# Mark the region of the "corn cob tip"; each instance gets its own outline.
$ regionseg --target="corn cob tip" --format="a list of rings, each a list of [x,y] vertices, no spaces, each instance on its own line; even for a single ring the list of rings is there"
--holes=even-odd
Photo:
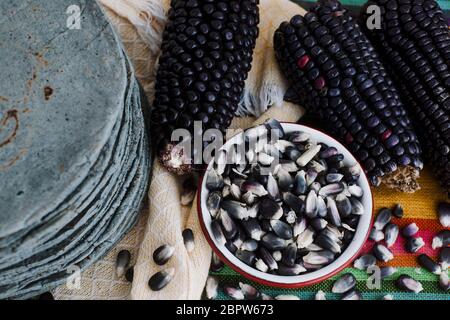
[[[184,175],[188,174],[192,172],[192,165],[190,156],[185,153],[183,148],[177,145],[176,145],[170,143],[161,149],[159,156],[159,160],[163,167],[167,169],[168,171],[177,175]]]
[[[413,193],[420,190],[420,186],[417,180],[420,176],[420,171],[416,168],[409,166],[404,167],[400,167],[394,172],[384,176],[381,179],[381,183],[389,188],[397,190],[406,193]]]
[[[259,14],[259,0],[220,1],[216,0],[173,0],[168,15],[168,19],[163,35],[155,86],[155,97],[152,109],[150,129],[155,142],[160,161],[169,171],[179,174],[184,174],[204,165],[192,159],[187,159],[188,155],[168,145],[175,130],[182,129],[187,130],[193,137],[196,130],[196,124],[201,123],[202,133],[213,128],[225,133],[238,109],[250,68],[258,34]],[[197,156],[195,149],[190,156]]]
[[[450,34],[445,16],[437,1],[433,0],[421,1],[389,0],[391,1],[370,0],[366,6],[377,5],[381,9],[380,28],[369,27],[371,15],[363,9],[361,16],[361,25],[374,44],[389,69],[393,79],[401,94],[422,143],[423,153],[430,166],[434,167],[435,175],[441,182],[443,192],[450,194],[450,68],[449,64],[450,56]]]

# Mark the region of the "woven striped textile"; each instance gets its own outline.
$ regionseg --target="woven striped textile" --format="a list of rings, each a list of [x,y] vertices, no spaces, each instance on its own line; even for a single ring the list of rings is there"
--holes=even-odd
[[[424,252],[434,259],[438,258],[439,250],[431,250],[431,240],[435,233],[443,229],[437,218],[436,207],[439,202],[445,200],[445,194],[440,191],[439,185],[427,168],[422,174],[420,181],[422,189],[414,194],[405,194],[394,192],[390,189],[382,188],[373,190],[376,211],[383,207],[391,207],[397,203],[401,203],[405,210],[405,216],[401,219],[394,218],[393,222],[397,223],[400,228],[412,222],[416,223],[420,229],[418,235],[424,239],[426,246],[416,254],[407,253],[404,248],[404,240],[400,235],[392,250],[396,258],[387,264],[378,264],[382,266],[389,265],[397,268],[398,272],[392,276],[383,280],[380,290],[369,290],[366,284],[368,276],[365,272],[355,269],[350,266],[340,273],[352,272],[358,280],[357,287],[361,292],[364,299],[380,299],[387,294],[391,294],[395,299],[422,300],[450,300],[450,293],[443,292],[438,285],[438,276],[431,273],[424,269],[420,268],[416,261],[416,256]],[[302,299],[313,299],[317,291],[321,290],[325,292],[327,299],[338,299],[341,295],[331,294],[331,288],[334,281],[339,275],[316,285],[299,289],[291,290],[272,288],[259,285],[246,279],[226,266],[218,273],[210,273],[216,276],[221,284],[237,285],[241,282],[252,284],[263,292],[270,295],[289,294],[297,295]],[[400,274],[408,274],[423,284],[424,290],[418,294],[401,292],[395,287],[394,282]],[[370,251],[375,242],[369,240],[364,247],[362,254]],[[220,291],[218,299],[227,299],[224,293]]]
[[[361,292],[364,299],[378,300],[390,293],[395,300],[450,300],[450,294],[440,290],[438,283],[438,276],[431,273],[424,269],[419,267],[416,260],[419,253],[425,253],[436,260],[439,254],[439,250],[432,250],[431,241],[434,235],[443,228],[438,221],[437,212],[438,203],[446,200],[445,194],[440,190],[439,185],[427,166],[420,179],[421,189],[414,194],[404,194],[384,188],[373,189],[375,208],[375,213],[382,207],[391,207],[398,203],[402,204],[405,210],[405,215],[403,219],[393,219],[401,227],[414,221],[420,228],[418,235],[422,237],[427,245],[416,254],[412,254],[405,251],[404,246],[405,240],[400,236],[392,250],[396,258],[387,264],[379,264],[380,266],[389,265],[398,268],[397,274],[383,280],[380,289],[369,289],[367,285],[368,274],[350,266],[339,275],[315,285],[299,289],[291,290],[274,288],[260,285],[246,279],[226,266],[219,272],[210,274],[217,277],[221,285],[227,285],[238,286],[239,282],[251,284],[264,293],[273,296],[284,294],[296,295],[303,300],[312,300],[318,290],[324,290],[327,300],[339,299],[341,295],[331,293],[332,283],[341,275],[348,272],[353,273],[357,280],[357,289]],[[395,281],[400,274],[408,274],[422,283],[424,290],[418,294],[402,292],[396,288]],[[347,7],[351,12],[357,14],[365,1],[351,0],[342,0],[341,3]],[[445,10],[450,22],[450,1],[442,0],[438,3]],[[369,253],[374,243],[369,240],[363,249],[363,253]],[[296,1],[306,9],[316,1]],[[223,300],[230,299],[220,289],[218,299]]]

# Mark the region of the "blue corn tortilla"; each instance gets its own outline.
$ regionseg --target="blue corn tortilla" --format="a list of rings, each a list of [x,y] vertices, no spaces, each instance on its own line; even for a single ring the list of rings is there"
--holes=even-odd
[[[0,13],[10,19],[0,21],[0,43],[8,42],[9,46],[0,45],[0,53],[12,60],[19,58],[19,63],[11,63],[1,81],[7,83],[6,100],[0,97],[0,120],[5,114],[9,116],[14,105],[19,124],[13,139],[2,146],[3,130],[0,134],[0,207],[5,209],[0,211],[0,298],[27,298],[49,290],[67,280],[69,268],[75,265],[83,270],[105,255],[136,222],[149,182],[151,158],[144,115],[148,105],[134,76],[134,72],[114,32],[95,1],[22,1],[18,4],[11,0],[0,2]],[[66,7],[78,4],[82,12],[82,30],[68,30],[66,26]],[[24,148],[27,152],[10,164],[6,160]],[[25,100],[23,88],[29,87]],[[5,122],[9,127],[15,118]],[[33,69],[31,80],[28,72]],[[33,56],[29,52],[42,53]],[[3,169],[2,162],[9,165]]]

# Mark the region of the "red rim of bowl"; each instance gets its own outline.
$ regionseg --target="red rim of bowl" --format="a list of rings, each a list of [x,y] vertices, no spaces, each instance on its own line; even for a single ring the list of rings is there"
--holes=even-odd
[[[204,222],[201,205],[201,194],[204,175],[203,174],[199,180],[197,202],[197,209],[199,221],[204,235],[207,241],[212,249],[226,265],[243,276],[257,283],[267,286],[290,289],[300,288],[310,286],[319,283],[332,277],[346,268],[359,256],[364,247],[364,245],[367,241],[369,237],[373,222],[374,202],[373,194],[371,191],[370,193],[372,200],[372,209],[369,228],[367,233],[365,236],[361,246],[351,258],[339,267],[325,275],[308,281],[297,283],[287,284],[278,282],[274,282],[259,278],[243,270],[228,260],[216,246],[213,240],[212,240]],[[300,125],[319,132],[341,145],[351,154],[352,154],[344,145],[332,137],[318,129],[303,125]],[[368,184],[370,189],[372,188],[364,170],[361,171]],[[283,123],[298,124],[291,122],[280,122]],[[358,160],[355,158],[357,163],[362,167]],[[208,163],[207,167],[209,167]]]

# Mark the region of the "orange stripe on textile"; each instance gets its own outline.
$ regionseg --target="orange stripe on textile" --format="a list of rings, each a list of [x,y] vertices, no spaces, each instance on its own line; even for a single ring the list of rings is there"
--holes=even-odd
[[[373,189],[373,193],[376,210],[383,207],[391,207],[397,203],[401,203],[405,211],[405,218],[413,218],[430,219],[437,220],[437,205],[439,202],[447,200],[446,194],[441,189],[437,180],[433,175],[429,167],[426,167],[421,173],[421,177],[419,183],[422,189],[415,193],[409,194],[394,191],[394,190],[384,187]],[[434,222],[430,227],[435,227]],[[426,223],[423,227],[427,227]]]
[[[413,194],[407,194],[399,192],[383,187],[372,189],[374,198],[375,209],[374,218],[379,210],[384,207],[392,208],[397,203],[401,204],[405,213],[404,218],[400,219],[394,217],[392,222],[398,225],[401,233],[401,229],[409,223],[416,223],[420,230],[416,236],[422,237],[425,243],[424,247],[416,253],[410,253],[405,250],[405,245],[406,239],[400,234],[396,242],[390,249],[394,253],[395,259],[387,263],[380,263],[379,266],[410,267],[418,267],[417,256],[423,252],[435,259],[439,254],[439,250],[432,250],[431,245],[432,239],[437,232],[444,229],[439,222],[437,212],[437,205],[443,201],[448,201],[446,194],[441,189],[439,183],[432,173],[430,169],[427,168],[422,171],[420,180],[419,181],[422,189]],[[371,252],[374,242],[370,240],[365,244],[362,254]]]
[[[411,223],[416,223],[416,224],[419,228],[421,231],[426,230],[439,230],[443,229],[443,227],[440,223],[438,219],[437,212],[435,218],[404,218],[400,219],[393,217],[395,218],[391,221],[396,224],[401,228]]]
[[[383,262],[376,263],[381,267],[387,266],[396,267],[420,267],[418,263],[417,262],[417,255],[419,255],[419,253],[415,254],[412,254],[395,256],[394,260],[391,261],[387,263],[381,263]]]

